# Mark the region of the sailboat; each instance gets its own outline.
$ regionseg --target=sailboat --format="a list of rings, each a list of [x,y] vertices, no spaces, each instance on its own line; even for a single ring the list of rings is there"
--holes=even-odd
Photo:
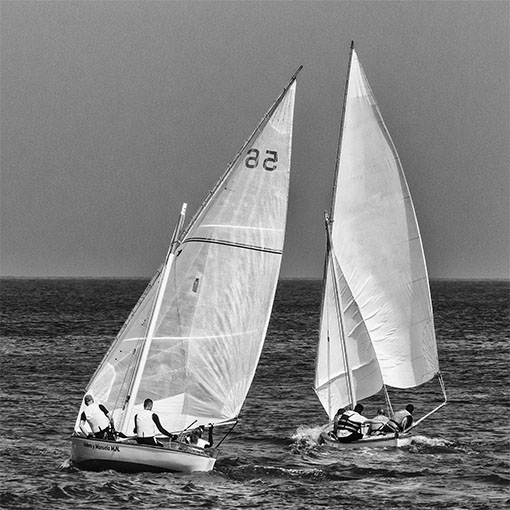
[[[185,228],[186,203],[182,208],[165,260],[150,282],[89,382],[85,392],[111,412],[117,436],[114,440],[97,439],[88,431],[84,435],[81,416],[86,404],[82,401],[72,436],[71,461],[79,469],[92,470],[195,472],[212,470],[216,461],[219,444],[207,449],[190,446],[180,440],[191,427],[235,424],[253,379],[265,338],[278,280],[286,225],[296,81],[300,67],[257,126]],[[176,440],[160,439],[164,447],[140,445],[133,436],[134,416],[143,410],[144,399],[150,399],[163,427],[177,436]]]
[[[394,413],[387,388],[414,388],[437,378],[445,400],[413,424],[412,428],[445,405],[448,400],[439,367],[430,290],[422,242],[412,201],[399,157],[384,122],[370,86],[352,43],[350,52],[330,211],[325,214],[326,245],[320,327],[316,363],[314,389],[331,422],[339,408],[353,408],[362,400],[383,392],[388,416]],[[369,436],[350,443],[341,443],[329,433],[326,426],[319,441],[344,448],[402,446],[412,442],[411,427],[403,433]]]

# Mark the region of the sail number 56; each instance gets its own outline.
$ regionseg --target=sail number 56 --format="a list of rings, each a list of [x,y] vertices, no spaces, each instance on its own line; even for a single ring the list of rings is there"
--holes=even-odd
[[[274,171],[277,167],[278,155],[276,151],[266,150],[266,155],[267,157],[263,160],[262,165],[263,168],[268,171]],[[253,149],[248,150],[246,155],[245,164],[246,168],[255,168],[258,166],[260,157],[260,151],[257,149],[251,148]]]

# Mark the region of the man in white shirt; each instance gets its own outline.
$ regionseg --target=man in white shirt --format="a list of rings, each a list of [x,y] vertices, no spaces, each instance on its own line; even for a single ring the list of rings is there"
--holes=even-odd
[[[137,435],[136,439],[138,444],[141,444],[164,447],[162,443],[156,439],[157,429],[162,434],[174,439],[174,436],[161,425],[158,415],[152,412],[153,402],[150,398],[144,401],[144,410],[135,415],[135,424],[134,431]]]
[[[89,434],[85,427],[85,423],[87,423],[91,430],[95,438],[106,439],[110,428],[113,428],[113,420],[109,413],[108,409],[104,405],[95,403],[92,395],[88,394],[84,398],[85,408],[80,417],[80,428],[85,435],[89,435]]]

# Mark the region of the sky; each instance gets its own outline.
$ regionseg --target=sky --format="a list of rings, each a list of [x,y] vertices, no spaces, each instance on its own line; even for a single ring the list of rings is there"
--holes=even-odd
[[[350,43],[352,39],[399,154],[415,206],[431,278],[510,278],[510,225],[510,1],[214,1],[21,1],[0,2],[0,276],[30,277],[150,277],[162,262],[183,201],[191,212],[199,206],[299,65],[303,65],[297,84],[288,222],[281,277],[320,278],[324,255],[323,211],[329,208]]]

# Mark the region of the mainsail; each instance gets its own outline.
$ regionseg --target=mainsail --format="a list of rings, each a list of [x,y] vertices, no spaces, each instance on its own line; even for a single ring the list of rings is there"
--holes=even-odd
[[[344,104],[344,109],[331,210],[328,222],[329,241],[325,266],[325,277],[319,345],[316,366],[315,388],[321,402],[330,417],[340,407],[377,393],[385,385],[400,388],[415,387],[433,378],[439,370],[429,285],[422,244],[414,209],[399,157],[385,125],[369,84],[356,54],[352,47]]]
[[[88,385],[87,391],[114,413],[117,430],[132,435],[134,415],[142,408],[144,399],[152,398],[155,409],[166,429],[176,431],[195,425],[226,422],[237,417],[250,387],[265,339],[280,269],[286,221],[289,183],[296,72],[289,84],[259,124],[185,230],[178,229],[167,260],[151,282]]]

